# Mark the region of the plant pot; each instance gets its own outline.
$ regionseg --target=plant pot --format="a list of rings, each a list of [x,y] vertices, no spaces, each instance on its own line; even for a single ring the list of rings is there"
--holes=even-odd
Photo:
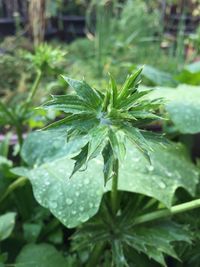
[[[165,17],[165,31],[168,33],[176,35],[182,29],[180,29],[182,22],[184,31],[185,34],[189,34],[195,31],[199,24],[200,20],[200,18],[187,15],[183,16],[183,14],[172,14],[170,15]]]
[[[61,16],[60,18],[59,16],[60,24],[61,24],[63,28],[61,32],[62,32],[62,39],[68,42],[70,42],[77,38],[85,37],[86,34],[85,33],[86,22],[85,17],[75,16]]]
[[[15,20],[12,18],[0,18],[0,38],[1,38],[11,35],[15,35],[16,31],[16,27]],[[20,20],[21,27],[25,27],[24,26],[26,23],[27,22],[26,19],[22,18]]]
[[[56,17],[51,17],[48,21],[46,26],[45,35],[45,40],[50,41],[48,40],[56,39],[54,38],[60,39],[60,36],[58,28],[58,18]]]
[[[1,38],[9,35],[14,35],[16,30],[15,23],[13,19],[11,18],[1,18],[0,21],[0,36]]]

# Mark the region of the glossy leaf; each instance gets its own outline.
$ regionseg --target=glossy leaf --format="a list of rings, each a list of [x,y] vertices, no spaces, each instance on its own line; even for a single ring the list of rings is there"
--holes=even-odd
[[[127,143],[127,147],[128,147],[125,159],[119,170],[119,189],[121,190],[140,193],[157,199],[169,208],[171,206],[174,194],[177,188],[182,187],[186,189],[190,194],[194,195],[199,176],[199,171],[188,158],[183,146],[174,144],[169,145],[165,147],[152,141],[151,146],[154,150],[150,152],[151,166],[135,147],[129,143]]]
[[[62,256],[62,254],[55,249],[52,245],[46,244],[29,244],[22,249],[16,260],[16,262],[15,266],[18,267],[26,266],[35,267],[53,267],[57,266],[62,267],[67,267],[66,263],[66,259]]]
[[[9,237],[13,230],[15,223],[15,219],[16,213],[12,212],[10,212],[0,216],[0,241],[1,241]]]
[[[151,96],[156,98],[161,96],[167,100],[165,106],[169,114],[170,118],[175,125],[178,131],[184,133],[188,133],[192,134],[200,132],[200,115],[199,117],[200,111],[200,87],[196,86],[191,86],[181,85],[178,87],[173,89],[169,88],[159,88],[155,89]]]
[[[27,175],[33,186],[34,195],[39,203],[50,210],[60,221],[68,227],[75,227],[88,219],[97,213],[103,194],[111,188],[110,181],[104,188],[104,175],[108,180],[112,172],[112,162],[109,157],[104,156],[105,166],[101,157],[96,158],[88,162],[86,171],[77,171],[71,179],[69,178],[73,170],[74,162],[71,158],[78,153],[83,145],[80,141],[76,140],[70,143],[64,143],[65,136],[60,136],[59,142],[55,148],[54,143],[57,139],[55,133],[50,137],[51,132],[38,132],[29,135],[22,149],[22,154],[27,163],[36,167],[26,172],[23,169],[23,174]],[[119,182],[118,189],[124,191],[140,193],[154,198],[158,200],[168,207],[170,207],[175,192],[178,187],[184,187],[190,194],[194,194],[199,174],[195,167],[188,159],[182,146],[168,145],[167,148],[153,142],[151,144],[153,150],[150,154],[152,165],[149,164],[138,150],[132,143],[127,142],[126,147],[126,156],[123,162],[120,166],[119,175]]]
[[[143,76],[153,83],[153,85],[164,86],[172,86],[172,87],[177,85],[177,82],[173,79],[172,75],[166,72],[161,71],[149,65],[145,65],[142,74]]]

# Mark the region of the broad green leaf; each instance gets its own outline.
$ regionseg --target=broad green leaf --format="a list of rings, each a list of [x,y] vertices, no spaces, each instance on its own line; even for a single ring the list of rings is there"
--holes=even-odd
[[[199,117],[200,111],[200,86],[191,86],[181,85],[174,89],[168,88],[158,88],[154,90],[150,97],[154,98],[161,97],[165,98],[167,100],[165,106],[169,114],[170,118],[180,132],[192,134],[200,132],[200,115]]]
[[[79,97],[85,101],[92,107],[96,108],[100,105],[101,101],[101,99],[98,93],[92,88],[84,81],[80,81],[74,80],[65,76],[62,76],[65,81],[74,89]]]
[[[73,140],[73,142],[67,142],[67,138],[65,133],[60,133],[57,131],[37,131],[39,132],[34,132],[29,135],[24,143],[22,148],[21,155],[26,163],[30,166],[37,166],[49,161],[57,158],[66,156],[70,154],[72,155],[76,152],[79,151],[82,146],[87,143],[87,138],[77,139]]]
[[[22,249],[16,260],[16,262],[15,266],[18,267],[26,267],[24,266],[31,267],[53,267],[57,266],[62,267],[67,267],[67,263],[65,259],[60,252],[57,251],[52,245],[46,244],[29,244],[22,248]]]
[[[189,85],[198,86],[200,83],[200,71],[198,72],[189,71],[186,67],[186,69],[183,69],[180,74],[176,75],[175,77],[178,82],[182,84],[188,84],[189,87]]]
[[[200,83],[200,62],[198,61],[196,62],[195,62],[185,66],[183,70],[175,77],[179,82],[186,84],[195,85],[199,85]]]
[[[177,83],[170,74],[159,70],[151,66],[147,65],[145,65],[143,70],[142,75],[149,80],[155,85],[164,86],[176,86]]]
[[[157,199],[169,208],[172,204],[173,196],[177,188],[182,187],[186,189],[190,194],[194,195],[199,176],[199,171],[188,158],[182,145],[172,144],[165,147],[155,142],[152,142],[153,151],[149,153],[151,160],[151,166],[134,146],[127,142],[127,150],[125,159],[119,170],[119,189],[126,191],[140,193]]]
[[[94,159],[89,162],[86,170],[77,172],[71,179],[69,178],[74,168],[74,160],[70,159],[75,156],[88,141],[89,140],[83,138],[67,143],[65,135],[56,136],[56,132],[50,131],[39,132],[31,133],[26,139],[22,148],[22,156],[27,163],[34,168],[30,170],[26,169],[14,169],[13,172],[27,176],[32,184],[35,197],[40,204],[51,211],[62,223],[69,227],[74,227],[87,220],[98,211],[104,188],[103,171],[103,163],[97,159]]]
[[[24,159],[29,165],[36,166],[31,170],[21,172],[28,176],[33,186],[34,195],[39,203],[50,210],[62,223],[69,227],[74,227],[87,220],[94,215],[98,211],[101,199],[105,191],[110,190],[111,186],[109,181],[105,190],[104,186],[103,163],[102,158],[95,158],[89,162],[86,170],[77,172],[71,180],[69,178],[74,166],[74,162],[71,158],[79,151],[84,144],[77,143],[77,140],[71,143],[65,143],[65,137],[61,136],[57,139],[54,132],[51,139],[50,133],[42,132],[37,132],[28,136],[21,151]],[[119,175],[119,190],[140,193],[154,198],[158,200],[168,207],[172,204],[172,200],[175,192],[178,187],[184,187],[189,193],[194,194],[199,174],[195,167],[188,159],[182,146],[170,145],[164,147],[153,142],[151,144],[154,150],[150,154],[152,165],[148,163],[140,152],[131,142],[127,142],[126,149],[126,156],[123,162],[120,166]],[[57,147],[53,149],[54,140],[59,140]],[[110,175],[110,164],[107,163],[108,170],[106,175]]]
[[[27,242],[36,242],[37,239],[42,229],[42,224],[40,223],[24,223],[23,226],[24,238],[25,238]]]
[[[104,188],[103,185],[103,163],[97,159],[94,159],[89,162],[86,171],[78,172],[70,179],[69,178],[73,170],[74,161],[67,158],[63,157],[41,165],[41,166],[34,169],[29,172],[28,177],[31,183],[32,183],[34,195],[36,199],[43,207],[47,208],[65,225],[70,228],[78,225],[86,221],[95,214],[97,213],[103,193]]]
[[[15,223],[15,219],[16,213],[12,212],[10,212],[0,216],[0,241],[1,241],[9,237],[13,230]]]
[[[186,69],[192,73],[200,73],[200,62],[199,61],[195,61],[197,62],[194,62],[186,66],[185,69]]]

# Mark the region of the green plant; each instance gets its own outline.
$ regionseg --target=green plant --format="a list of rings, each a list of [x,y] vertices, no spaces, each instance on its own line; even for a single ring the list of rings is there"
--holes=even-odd
[[[4,126],[8,124],[15,128],[20,146],[21,146],[23,142],[23,138],[22,134],[24,125],[26,124],[33,114],[32,102],[35,96],[38,91],[39,86],[43,78],[48,75],[55,75],[60,70],[57,64],[61,62],[65,54],[58,48],[56,49],[46,44],[42,44],[36,48],[34,54],[28,52],[24,52],[23,57],[33,65],[30,68],[32,67],[36,73],[35,79],[30,87],[30,91],[27,94],[25,99],[24,95],[24,91],[20,88],[22,90],[21,99],[18,94],[16,97],[18,99],[10,99],[13,101],[10,101],[5,98],[5,100],[0,102],[0,124]],[[9,102],[9,106],[7,105]]]
[[[139,90],[141,69],[127,77],[120,90],[111,76],[107,91],[100,91],[91,87],[84,81],[77,81],[64,76],[64,80],[75,90],[72,94],[60,96],[53,96],[52,100],[44,104],[42,108],[64,111],[65,117],[46,127],[44,131],[34,132],[25,141],[21,151],[21,156],[28,167],[19,167],[12,169],[15,174],[28,177],[33,186],[34,195],[40,204],[51,211],[63,224],[69,228],[79,227],[72,237],[71,254],[75,253],[75,259],[69,258],[73,266],[157,266],[154,261],[166,267],[164,253],[178,259],[173,245],[175,241],[191,242],[192,236],[188,228],[172,220],[171,216],[200,206],[199,199],[175,205],[174,194],[178,187],[184,187],[190,194],[194,195],[199,175],[199,171],[189,159],[186,151],[182,145],[168,142],[161,135],[143,130],[145,126],[155,120],[160,120],[159,110],[163,100],[159,98],[149,99],[150,90]]]

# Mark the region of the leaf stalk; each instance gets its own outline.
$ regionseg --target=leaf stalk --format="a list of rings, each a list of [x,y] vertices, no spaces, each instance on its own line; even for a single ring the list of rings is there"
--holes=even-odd
[[[169,209],[164,209],[146,214],[141,216],[137,217],[134,222],[134,225],[136,225],[149,222],[156,220],[163,219],[167,217],[171,216],[188,211],[193,209],[200,208],[200,199],[195,200],[191,201],[182,204],[176,205],[174,206]]]
[[[116,214],[118,209],[119,204],[118,193],[118,179],[119,167],[119,163],[118,159],[115,159],[113,167],[113,171],[114,173],[112,179],[112,183],[111,198],[111,202],[113,214]]]

